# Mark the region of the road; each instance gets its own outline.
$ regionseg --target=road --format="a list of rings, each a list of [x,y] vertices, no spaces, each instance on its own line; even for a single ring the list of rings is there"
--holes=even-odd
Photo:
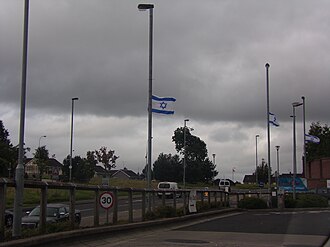
[[[137,230],[131,232],[127,231],[118,234],[108,235],[102,235],[61,243],[61,246],[66,247],[90,246],[107,247],[113,246],[122,247],[130,246],[139,247],[158,246],[156,247],[175,246],[200,246],[207,247],[211,246],[226,247],[237,247],[241,246],[252,247],[273,247],[277,246],[298,247],[312,247],[321,246],[330,234],[330,210],[326,211],[308,211],[286,212],[274,212],[260,211],[236,213],[191,222],[184,224],[179,224],[167,226],[155,227],[151,229],[141,231]]]

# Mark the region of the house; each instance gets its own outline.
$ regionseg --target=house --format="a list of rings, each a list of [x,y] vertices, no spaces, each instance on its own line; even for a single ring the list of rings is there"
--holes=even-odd
[[[140,179],[140,176],[135,173],[134,171],[130,170],[129,170],[126,168],[122,169],[116,171],[114,170],[115,171],[111,176],[112,178],[127,179],[133,180],[134,179]]]
[[[253,173],[253,175],[245,175],[243,180],[243,184],[254,184],[256,181],[256,177]]]
[[[141,177],[133,171],[126,168],[118,170],[112,170],[108,171],[104,168],[101,166],[97,165],[95,168],[95,173],[94,177],[99,177],[104,178],[108,176],[111,178],[126,179],[131,179],[129,180],[136,179],[141,179]]]
[[[58,180],[59,178],[63,173],[62,168],[63,168],[63,164],[62,164],[54,158],[50,158],[47,163],[45,170],[44,175],[48,176],[49,178],[54,180]],[[27,160],[26,158],[25,169],[25,176],[27,176],[27,178],[39,178],[39,171],[38,166],[35,162],[35,159],[33,158],[28,158]]]
[[[327,180],[330,180],[330,157],[326,157],[324,158],[316,159],[307,163],[306,172],[306,176],[305,177],[307,180],[308,189],[328,188],[327,187]]]

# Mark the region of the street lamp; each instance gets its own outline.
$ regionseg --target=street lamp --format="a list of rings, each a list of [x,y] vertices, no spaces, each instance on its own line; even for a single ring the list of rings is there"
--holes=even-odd
[[[256,179],[256,183],[258,186],[258,172],[257,174],[258,168],[257,170],[258,166],[258,150],[257,145],[258,147],[258,141],[259,135],[257,135],[255,136],[256,146],[256,168],[255,173]]]
[[[39,143],[38,147],[40,148],[41,144],[40,146],[41,138],[45,137],[43,138],[46,138],[46,135],[42,136],[41,135],[39,139]]]
[[[183,169],[184,167],[183,176],[183,188],[185,188],[186,174],[186,124],[189,120],[190,119],[185,119],[184,122],[184,128],[183,132],[184,131],[183,135],[184,139],[184,144],[183,142],[184,148],[184,160]]]
[[[73,145],[73,122],[74,106],[74,101],[78,100],[79,98],[76,97],[71,99],[72,103],[71,120],[71,129],[70,146],[70,157],[69,174],[69,180],[71,183],[72,179],[72,161]]]
[[[280,207],[279,194],[279,150],[280,146],[276,145],[278,146],[275,146],[277,154],[277,173],[276,180],[277,196],[277,204],[278,208]]]
[[[22,70],[21,79],[21,86],[20,109],[20,117],[19,140],[19,144],[18,163],[16,167],[15,178],[16,186],[15,190],[14,205],[14,212],[12,236],[15,238],[21,236],[22,208],[23,203],[24,179],[24,139],[25,123],[26,101],[27,62],[28,53],[28,32],[29,10],[29,0],[24,1],[23,40]]]
[[[295,119],[296,117],[295,112],[295,108],[300,106],[304,104],[299,102],[294,102],[293,104],[292,102],[293,114],[293,150],[293,179],[292,183],[293,189],[293,198],[295,201],[296,197],[296,182],[295,184],[297,171],[296,156],[296,140]]]
[[[154,5],[152,4],[139,4],[137,8],[141,11],[149,10],[149,81],[148,102],[148,152],[147,159],[148,157],[147,171],[147,175],[148,189],[151,189],[151,173],[152,151],[152,73],[153,41],[153,13]],[[148,204],[148,210],[151,211],[151,197],[149,192],[148,194],[148,199],[149,197]]]
[[[307,178],[307,167],[306,158],[307,160],[306,155],[306,128],[305,111],[305,98],[304,96],[300,97],[302,98],[303,110],[303,142],[304,140],[303,147],[303,165],[304,177]]]

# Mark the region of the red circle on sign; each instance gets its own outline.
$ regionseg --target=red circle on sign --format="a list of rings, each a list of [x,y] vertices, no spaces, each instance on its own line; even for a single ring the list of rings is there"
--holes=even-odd
[[[109,209],[113,206],[114,198],[113,194],[110,192],[105,192],[101,194],[99,198],[99,202],[101,207],[105,209]]]

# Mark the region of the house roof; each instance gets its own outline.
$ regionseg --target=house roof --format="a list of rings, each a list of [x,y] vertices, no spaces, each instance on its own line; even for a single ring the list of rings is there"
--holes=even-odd
[[[49,158],[48,162],[48,166],[53,167],[61,167],[59,168],[63,167],[63,164],[58,161],[54,158]],[[35,163],[33,162],[34,158],[26,158],[25,161],[25,165],[29,164],[30,163]]]
[[[120,173],[120,172],[127,176],[127,177],[132,178],[136,178],[136,179],[140,178],[134,171],[130,170],[129,170],[126,168],[118,170],[112,174],[112,176],[116,176],[116,174]]]
[[[243,181],[243,183],[254,183],[256,180],[256,176],[254,175],[245,175]]]

